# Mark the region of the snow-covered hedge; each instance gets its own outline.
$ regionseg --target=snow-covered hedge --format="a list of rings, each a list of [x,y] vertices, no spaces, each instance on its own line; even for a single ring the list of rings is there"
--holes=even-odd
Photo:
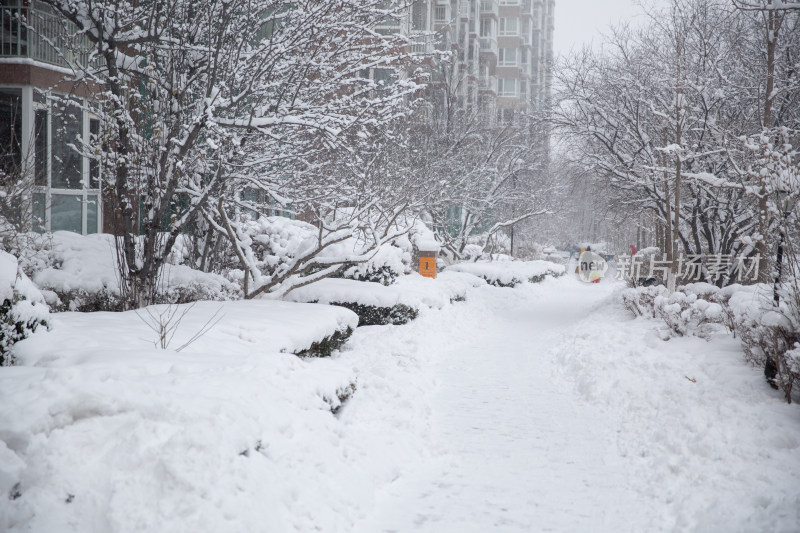
[[[407,274],[410,270],[412,251],[412,246],[407,237],[397,239],[393,242],[380,245],[372,258],[364,263],[346,265],[338,277],[360,281],[380,283],[387,286],[393,284],[401,276]]]
[[[623,305],[639,317],[645,315],[660,319],[667,325],[662,337],[693,335],[706,338],[723,326],[740,339],[745,356],[753,365],[764,369],[765,375],[772,386],[783,390],[789,402],[794,385],[800,383],[800,325],[792,306],[784,300],[776,307],[773,298],[773,286],[766,284],[744,286],[735,284],[721,289],[709,283],[694,283],[682,287],[670,295],[663,285],[625,289],[621,294]]]
[[[514,287],[522,282],[537,283],[542,281],[548,276],[558,277],[564,274],[566,270],[564,266],[547,261],[536,260],[534,261],[483,261],[458,263],[447,267],[447,271],[468,273],[484,279],[489,284],[502,287]]]
[[[326,304],[348,308],[359,316],[359,326],[395,324],[404,324],[416,318],[419,313],[419,306],[408,300],[403,298],[402,292],[395,286],[387,286],[374,282],[359,281],[348,279],[323,279],[312,284],[295,289],[284,298],[289,301]]]
[[[718,324],[732,330],[729,312],[724,306],[725,302],[720,293],[704,294],[699,295],[688,290],[677,291],[670,295],[663,285],[629,288],[622,292],[621,296],[624,306],[639,317],[645,315],[661,319],[667,327],[663,337],[693,335],[706,338],[718,329]]]
[[[16,343],[28,337],[42,327],[48,327],[49,310],[42,295],[25,274],[19,270],[17,258],[4,251],[0,251],[0,366],[13,364],[14,356],[12,350]]]
[[[468,273],[453,271],[448,269],[438,273],[435,279],[427,278],[415,273],[399,278],[395,286],[400,291],[403,301],[417,305],[436,309],[440,309],[450,303],[458,302],[466,300],[469,292],[473,289],[487,284],[483,278]]]
[[[333,416],[356,390],[358,374],[371,360],[365,356],[345,362],[328,358],[301,360],[288,352],[321,335],[355,324],[355,317],[345,309],[274,302],[197,303],[181,325],[173,345],[180,346],[222,304],[224,320],[180,353],[154,348],[150,331],[134,313],[53,313],[50,333],[39,332],[19,344],[21,366],[0,374],[0,531],[74,532],[143,531],[265,531],[311,531],[332,523],[324,520],[315,523],[302,513],[311,506],[323,517],[340,512],[343,500],[355,501],[375,475],[374,463],[383,469],[386,457],[365,455],[353,434],[353,454],[342,453],[342,422]],[[263,504],[255,514],[252,504],[240,504],[235,522],[226,514],[231,502],[240,502],[242,490]],[[197,511],[191,518],[176,516],[175,508],[185,505]],[[281,496],[293,493],[304,494],[300,502]],[[328,498],[345,490],[348,498]],[[320,460],[326,464],[325,475],[320,474]]]
[[[69,232],[57,232],[50,235],[31,235],[28,248],[20,251],[20,265],[39,288],[52,309],[58,311],[83,311],[120,310],[122,306],[114,237],[106,234],[98,234],[83,236]],[[181,264],[166,264],[159,286],[157,301],[165,303],[183,303],[201,300],[227,300],[239,298],[242,292],[237,284],[218,274],[202,272]]]
[[[445,271],[439,274],[436,279],[425,278],[416,273],[399,277],[395,284],[388,286],[378,283],[333,278],[321,280],[313,284],[295,289],[284,298],[289,301],[327,304],[345,307],[359,315],[359,326],[371,325],[404,324],[416,318],[422,308],[440,309],[453,302],[465,300],[470,289],[486,284],[483,280],[473,275],[456,272]]]
[[[278,352],[305,355],[329,355],[330,351],[346,340],[358,324],[358,317],[348,310],[336,307],[267,300],[241,300],[222,302],[203,301],[189,304],[160,304],[128,312],[59,313],[51,316],[52,329],[48,333],[36,336],[18,345],[17,354],[23,364],[43,364],[72,353],[77,355],[88,351],[109,356],[116,353],[156,349],[177,350],[184,354],[212,353],[242,356],[259,356]],[[92,346],[86,346],[87,331],[91,332]],[[168,332],[164,343],[161,339],[162,325]]]

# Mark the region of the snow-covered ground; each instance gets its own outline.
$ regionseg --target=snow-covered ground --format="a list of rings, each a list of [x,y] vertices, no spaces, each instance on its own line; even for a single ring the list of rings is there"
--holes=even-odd
[[[275,351],[243,352],[234,335],[230,351],[218,345],[180,353],[138,347],[121,355],[96,349],[79,358],[79,345],[64,346],[64,357],[25,358],[40,364],[0,369],[0,489],[10,496],[0,506],[0,530],[77,532],[136,531],[392,532],[667,531],[800,531],[800,410],[767,387],[758,370],[745,364],[736,340],[685,338],[660,341],[656,322],[632,318],[611,299],[614,283],[587,285],[567,276],[514,288],[472,287],[466,301],[428,310],[408,325],[358,328],[342,353],[330,359],[303,360]],[[340,410],[337,396],[354,383],[358,390]],[[104,333],[86,324],[85,342]]]

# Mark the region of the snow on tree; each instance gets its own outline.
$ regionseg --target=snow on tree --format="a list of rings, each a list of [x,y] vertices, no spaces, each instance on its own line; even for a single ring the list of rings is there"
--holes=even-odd
[[[315,175],[302,168],[330,152],[347,150],[349,142],[405,113],[404,99],[418,88],[403,75],[409,46],[403,37],[378,35],[373,29],[382,20],[402,16],[403,4],[388,7],[380,0],[291,1],[275,0],[213,0],[199,4],[189,0],[140,2],[98,2],[87,0],[44,0],[79,28],[92,45],[87,66],[76,75],[94,90],[103,127],[98,136],[84,140],[84,149],[102,162],[104,183],[110,192],[118,234],[121,269],[131,307],[151,302],[160,271],[180,235],[222,204],[228,207],[239,202],[245,190],[257,190],[264,202],[298,214],[312,188],[307,180]],[[360,74],[379,67],[395,73],[393,82],[381,83]]]
[[[764,196],[742,171],[742,158],[746,157],[742,135],[761,134],[764,103],[763,93],[751,90],[763,82],[758,55],[759,32],[764,22],[738,11],[728,4],[681,0],[673,0],[666,10],[649,12],[649,23],[639,31],[619,27],[601,52],[584,51],[570,58],[557,72],[562,88],[554,120],[559,130],[575,139],[575,149],[584,162],[596,170],[631,209],[653,213],[668,257],[674,262],[678,253],[696,254],[754,255],[757,250],[765,257],[763,245],[751,246],[766,234],[760,224]],[[796,107],[784,105],[799,96],[792,83],[782,83],[780,122],[797,121]],[[790,78],[799,48],[786,40],[783,78]]]
[[[492,252],[500,237],[510,234],[514,225],[551,211],[547,193],[549,189],[544,180],[547,167],[548,153],[543,140],[547,138],[540,121],[520,113],[513,122],[498,121],[479,105],[468,105],[458,98],[459,85],[466,82],[464,73],[453,73],[449,60],[444,60],[435,72],[435,82],[428,91],[425,111],[411,127],[410,152],[407,157],[411,171],[424,176],[429,192],[425,200],[425,212],[446,255],[453,259],[468,257],[468,245],[475,244],[480,252]]]

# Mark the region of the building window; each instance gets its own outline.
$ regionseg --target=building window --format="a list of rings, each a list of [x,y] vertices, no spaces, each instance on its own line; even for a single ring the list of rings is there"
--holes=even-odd
[[[499,51],[499,66],[517,66],[517,48],[501,48]]]
[[[447,21],[447,6],[441,5],[436,5],[434,12],[434,18],[435,22],[442,23]]]
[[[6,176],[19,176],[21,172],[22,158],[22,95],[20,89],[0,89],[0,171]]]
[[[480,37],[494,37],[494,21],[489,18],[482,18],[480,21]]]
[[[517,95],[517,79],[513,78],[499,78],[498,81],[498,96],[505,97],[512,97]]]
[[[30,110],[33,116],[33,138],[32,142],[34,191],[33,198],[33,229],[40,232],[65,230],[83,234],[97,233],[101,228],[100,164],[98,159],[81,154],[85,147],[96,143],[100,132],[100,121],[86,109],[85,101],[63,97],[37,98]]]
[[[499,31],[499,35],[517,35],[518,29],[518,18],[507,18],[503,17],[505,18],[500,18],[499,24],[500,26]]]
[[[427,24],[427,12],[428,6],[426,1],[418,0],[412,5],[412,30],[423,31],[428,29]]]
[[[15,225],[21,225],[25,223],[27,210],[24,200],[27,196],[23,181],[24,174],[22,133],[23,129],[22,102],[22,94],[20,89],[0,89],[0,187],[3,191],[4,198],[0,198],[0,214]],[[4,196],[8,192],[12,196]]]

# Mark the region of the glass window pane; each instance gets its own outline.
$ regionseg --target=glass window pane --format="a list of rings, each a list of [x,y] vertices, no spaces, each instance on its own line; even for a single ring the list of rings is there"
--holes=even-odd
[[[99,160],[93,157],[89,162],[90,188],[95,189],[99,189],[100,169]],[[89,129],[92,146],[94,149],[95,153],[99,152],[97,145],[99,142],[98,136],[100,131],[99,124],[99,120],[94,118],[89,120]]]
[[[53,107],[52,156],[52,179],[51,186],[55,188],[76,189],[82,188],[82,157],[75,148],[79,147],[83,129],[82,111],[79,107],[60,102],[56,102]]]
[[[48,110],[35,110],[35,184],[41,186],[47,186],[47,176],[49,163],[47,147],[48,141]]]
[[[51,231],[55,232],[61,230],[70,231],[78,233],[82,233],[82,196],[78,195],[67,195],[51,194]]]
[[[0,89],[0,170],[10,174],[20,174],[22,160],[21,153],[22,107],[21,89]]]
[[[87,234],[98,233],[98,195],[87,195]]]
[[[33,215],[33,221],[32,225],[33,231],[40,233],[45,233],[46,201],[46,193],[33,193],[33,207],[32,211]]]

